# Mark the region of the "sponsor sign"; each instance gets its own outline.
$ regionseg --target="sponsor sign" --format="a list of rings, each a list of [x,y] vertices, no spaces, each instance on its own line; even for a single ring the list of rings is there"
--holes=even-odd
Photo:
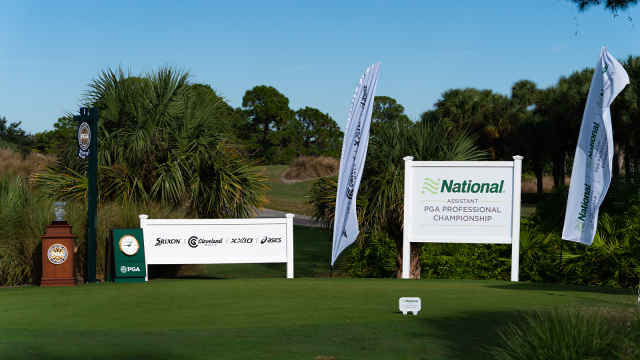
[[[411,234],[416,237],[449,238],[448,242],[469,242],[468,238],[489,238],[511,244],[512,217],[513,167],[466,167],[430,166],[428,167],[414,167],[412,177],[414,185],[411,194],[413,220],[411,224]]]
[[[414,162],[412,157],[405,158],[404,234],[403,255],[403,278],[409,278],[409,251],[411,242],[468,243],[489,243],[512,244],[512,281],[518,281],[519,248],[521,156],[514,156],[515,161],[477,162]]]
[[[287,277],[293,277],[293,214],[286,214],[286,218],[258,219],[147,219],[146,215],[140,215],[141,226],[144,230],[145,255],[147,264],[217,264],[240,263],[266,263],[287,262]]]
[[[408,312],[413,312],[413,315],[417,315],[419,313],[417,312],[421,310],[421,299],[417,297],[403,297],[399,299],[399,308],[405,316]]]

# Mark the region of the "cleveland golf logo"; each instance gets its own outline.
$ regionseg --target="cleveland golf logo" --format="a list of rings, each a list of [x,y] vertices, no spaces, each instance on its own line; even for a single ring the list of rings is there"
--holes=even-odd
[[[433,194],[441,193],[503,193],[504,180],[500,180],[500,182],[492,183],[474,183],[473,180],[465,180],[461,182],[456,182],[453,180],[444,180],[440,183],[441,179],[439,178],[435,181],[429,178],[425,178],[422,189],[423,189]],[[426,193],[422,190],[422,194]]]

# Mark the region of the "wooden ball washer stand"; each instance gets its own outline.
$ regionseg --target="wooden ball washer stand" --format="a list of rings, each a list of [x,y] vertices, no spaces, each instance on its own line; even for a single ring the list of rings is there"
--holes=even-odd
[[[46,232],[44,236],[41,236],[42,242],[42,275],[40,287],[65,286],[77,286],[75,255],[75,241],[77,237],[72,234],[72,226],[62,219],[62,215],[64,215],[64,202],[54,203],[57,218],[51,225],[45,226]]]

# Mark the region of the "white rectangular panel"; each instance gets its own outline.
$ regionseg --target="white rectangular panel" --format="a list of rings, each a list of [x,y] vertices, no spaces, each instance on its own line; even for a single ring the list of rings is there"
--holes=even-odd
[[[287,225],[278,218],[278,223],[251,224],[251,219],[244,224],[239,224],[237,220],[230,224],[196,224],[190,224],[183,219],[181,224],[158,224],[161,220],[148,221],[144,228],[145,255],[147,264],[215,264],[238,263],[287,262]]]
[[[412,162],[411,180],[412,186],[408,195],[411,196],[409,232],[412,239],[420,237],[458,239],[460,241],[447,241],[473,243],[479,242],[504,243],[504,239],[512,239],[513,193],[513,165],[500,164],[492,167],[491,162],[474,163],[483,166],[466,166],[452,167],[456,162],[447,163],[448,166],[436,166],[432,163],[427,166],[420,166],[421,162]]]

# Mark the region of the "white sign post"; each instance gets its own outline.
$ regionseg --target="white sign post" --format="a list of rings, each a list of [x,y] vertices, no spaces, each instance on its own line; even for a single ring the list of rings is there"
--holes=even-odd
[[[285,214],[285,218],[233,219],[148,219],[148,215],[140,215],[140,228],[144,229],[144,243],[147,271],[149,264],[221,264],[244,263],[287,263],[287,278],[293,278],[293,220],[294,214]]]
[[[485,162],[467,161],[444,162],[436,161],[414,162],[412,157],[405,157],[404,231],[403,252],[403,278],[410,278],[410,242],[512,244],[512,258],[511,281],[518,281],[521,183],[522,156],[513,156],[514,161],[489,161]]]

